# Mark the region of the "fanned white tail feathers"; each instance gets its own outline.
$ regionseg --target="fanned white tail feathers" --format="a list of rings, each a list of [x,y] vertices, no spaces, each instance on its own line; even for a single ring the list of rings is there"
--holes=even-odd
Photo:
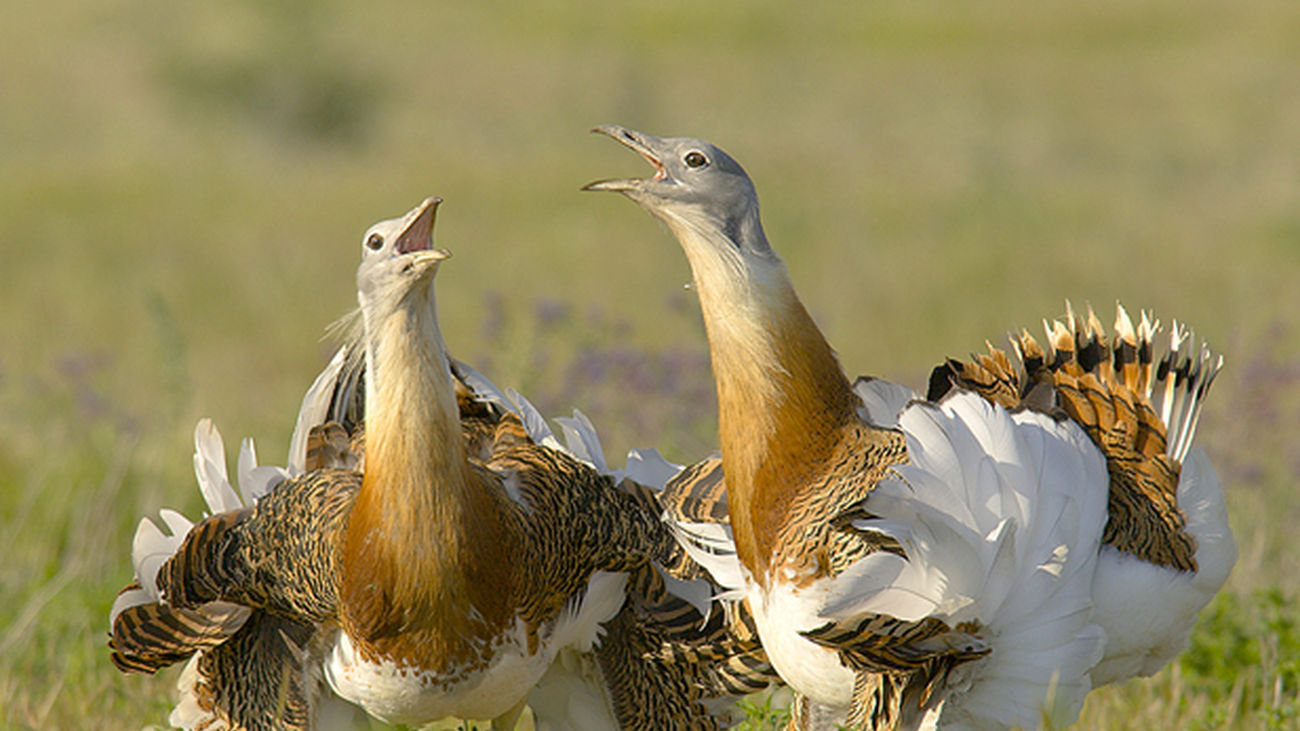
[[[1073,722],[1091,685],[1087,671],[1101,658],[1105,636],[1092,619],[1091,585],[1106,511],[1108,477],[1104,461],[1079,427],[1028,411],[1013,415],[975,395],[962,392],[935,404],[916,402],[904,409],[898,421],[908,441],[909,463],[896,468],[897,477],[881,481],[866,502],[866,510],[880,518],[855,521],[855,527],[889,534],[901,542],[906,559],[881,551],[863,559],[837,578],[824,610],[827,618],[840,620],[864,613],[879,613],[911,620],[933,615],[953,626],[970,621],[991,651],[987,657],[958,668],[929,720],[946,725],[1037,727],[1045,712],[1057,725]]]
[[[1196,541],[1196,571],[1180,571],[1152,564],[1109,546],[1101,547],[1093,588],[1095,619],[1107,632],[1106,654],[1091,674],[1096,685],[1153,674],[1174,658],[1186,643],[1197,614],[1221,588],[1236,559],[1236,546],[1229,526],[1223,492],[1213,468],[1200,450],[1191,449],[1205,396],[1222,366],[1223,358],[1212,353],[1186,326],[1174,320],[1166,338],[1159,336],[1161,324],[1144,311],[1135,326],[1125,309],[1118,304],[1113,339],[1109,340],[1113,361],[1097,364],[1103,375],[1111,368],[1115,377],[1149,400],[1154,413],[1165,425],[1165,454],[1181,465],[1176,502],[1186,521],[1184,528]],[[1047,363],[1070,360],[1108,338],[1090,306],[1084,316],[1077,316],[1067,301],[1065,321],[1045,322],[1044,358]]]
[[[1104,459],[1077,425],[1027,411],[1012,415],[973,394],[956,394],[937,404],[918,401],[910,390],[881,380],[862,379],[854,387],[864,404],[863,417],[880,426],[902,428],[908,443],[909,463],[896,468],[897,477],[880,482],[864,507],[878,518],[855,521],[854,528],[891,535],[904,547],[906,558],[887,552],[874,552],[834,578],[822,612],[826,620],[845,620],[871,612],[911,621],[934,615],[952,625],[973,621],[975,639],[992,649],[987,657],[957,668],[931,708],[918,721],[923,728],[1038,726],[1045,716],[1060,727],[1074,721],[1091,686],[1089,670],[1102,658],[1105,634],[1093,620],[1092,583],[1106,513],[1108,476]],[[725,587],[743,588],[746,578],[725,525],[676,524],[676,535],[687,551]]]

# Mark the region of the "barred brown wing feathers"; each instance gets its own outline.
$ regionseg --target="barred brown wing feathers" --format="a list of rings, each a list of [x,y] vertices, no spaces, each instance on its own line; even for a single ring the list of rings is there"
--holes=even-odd
[[[616,491],[625,497],[619,498],[634,506],[637,514],[653,522],[643,534],[647,541],[642,547],[648,557],[677,578],[686,578],[673,568],[687,565],[691,563],[686,553],[672,537],[670,532],[660,519],[663,510],[658,494],[652,489],[625,477],[618,486]],[[649,572],[658,583],[662,588],[662,580],[656,572]]]
[[[605,625],[606,635],[595,652],[617,719],[623,728],[646,729],[683,729],[709,731],[720,728],[719,724],[701,703],[707,695],[698,676],[700,666],[661,658],[656,651],[663,641],[656,625],[637,620],[633,607],[629,604]]]
[[[904,718],[905,708],[909,709],[909,715],[918,714],[917,708],[925,701],[910,700],[910,696],[926,694],[947,677],[941,673],[923,675],[919,673],[871,672],[856,672],[851,695],[851,702],[846,711],[817,703],[805,696],[796,694],[791,706],[791,722],[786,728],[802,731],[818,731],[849,728],[865,731],[892,731],[898,728],[909,728],[917,726],[918,719]]]
[[[202,716],[228,723],[233,728],[253,731],[263,729],[310,729],[313,725],[315,704],[321,680],[319,668],[323,650],[323,629],[264,613],[257,613],[228,641],[206,652],[198,658],[192,671],[193,702]],[[183,706],[177,710],[182,714],[194,711]]]
[[[171,606],[190,609],[199,607],[206,603],[226,599],[231,587],[247,582],[247,577],[241,572],[232,576],[231,570],[240,571],[239,565],[228,568],[224,559],[228,555],[232,541],[237,540],[236,533],[253,514],[253,507],[212,515],[195,525],[174,555],[166,561],[160,569],[156,580],[160,594]]]
[[[845,725],[850,727],[876,730],[892,729],[898,724],[903,712],[905,691],[910,679],[914,679],[918,674],[858,672],[854,680],[853,698],[848,715],[844,719]]]
[[[196,470],[202,491],[214,515],[195,525],[169,510],[162,513],[171,536],[144,520],[133,550],[138,580],[124,589],[111,615],[110,644],[112,662],[123,672],[153,672],[191,657],[181,677],[181,702],[171,719],[185,728],[305,728],[311,717],[302,693],[319,682],[319,661],[314,681],[307,682],[302,658],[289,651],[302,648],[297,637],[330,612],[334,593],[331,576],[303,583],[297,574],[321,570],[321,563],[304,556],[329,555],[330,527],[345,517],[359,478],[349,471],[316,471],[276,482],[269,491],[245,492],[245,499],[260,495],[255,505],[244,507],[227,480],[223,447],[216,429],[202,421],[196,432]],[[330,450],[338,451],[340,426],[316,430],[312,459],[324,461]],[[284,671],[302,691],[267,699],[266,676]],[[240,453],[241,485],[246,488],[261,480],[251,444]]]
[[[662,638],[662,646],[658,652],[663,660],[698,668],[707,680],[702,681],[714,695],[744,695],[762,690],[779,679],[760,644],[747,604],[713,599],[707,619],[690,603],[668,592],[659,573],[653,570],[637,572],[628,588],[630,606],[635,606],[639,623],[657,628]],[[665,511],[675,520],[706,522],[711,518],[727,519],[720,458],[711,458],[687,467],[659,493],[626,479],[622,487],[642,499],[650,511]],[[694,580],[706,574],[673,540],[670,556],[655,559],[669,575],[682,580]],[[721,513],[714,512],[721,505]]]
[[[1107,460],[1112,479],[1108,507],[1109,518],[1102,539],[1104,543],[1137,556],[1155,565],[1171,567],[1181,571],[1197,572],[1196,539],[1185,531],[1186,518],[1178,507],[1176,493],[1167,487],[1178,485],[1179,467],[1163,454],[1147,460]]]
[[[212,601],[230,601],[308,621],[331,620],[337,607],[336,584],[338,574],[335,551],[361,478],[357,473],[340,470],[324,470],[307,473],[277,486],[252,508],[215,515],[196,525],[174,556],[159,569],[158,584],[163,597],[174,606],[193,608]]]
[[[695,668],[708,679],[706,686],[711,689],[711,694],[725,696],[742,696],[761,691],[780,679],[761,645],[756,640],[746,641],[732,633],[734,626],[724,622],[715,624],[711,616],[709,625],[697,628],[697,635],[679,639],[668,637],[659,651],[660,657],[677,665]]]
[[[1117,438],[1111,435],[1115,422],[1114,410],[1110,404],[1109,391],[1092,373],[1086,373],[1079,377],[1063,373],[1057,376],[1056,384],[1061,405],[1074,421],[1084,428],[1093,442],[1103,449],[1109,444],[1116,442]]]
[[[234,605],[210,605],[196,609],[174,608],[154,602],[133,606],[119,613],[110,629],[109,645],[113,663],[123,672],[152,673],[189,657],[196,652],[221,644],[238,631],[248,617],[248,609]]]
[[[786,568],[809,580],[823,576],[834,576],[862,557],[877,551],[902,552],[897,542],[886,535],[852,529],[846,522],[863,516],[862,503],[880,481],[890,474],[893,466],[905,463],[908,459],[904,437],[897,430],[859,424],[853,426],[851,433],[845,435],[812,489],[804,491],[789,508],[790,517],[777,535],[774,552],[779,553]]]
[[[663,643],[657,654],[666,659],[677,658],[694,665],[715,665],[712,671],[727,676],[722,684],[727,692],[735,692],[734,688],[744,688],[743,693],[753,692],[778,679],[762,650],[753,621],[746,604],[713,600],[707,618],[702,616],[693,604],[668,592],[659,573],[651,569],[638,572],[628,586],[629,606],[633,607],[639,621],[655,627]]]
[[[873,731],[891,731],[898,728],[914,728],[921,722],[918,717],[928,710],[936,693],[947,685],[950,673],[964,660],[944,656],[935,659],[916,672],[906,673],[886,672],[882,673],[860,672],[856,675],[853,692],[853,701],[843,723],[833,727],[858,728]]]
[[[926,400],[937,402],[955,387],[971,390],[1009,410],[1021,406],[1027,384],[1022,369],[1013,363],[1004,351],[998,349],[990,343],[986,343],[989,355],[972,354],[970,362],[951,358],[932,370]]]
[[[687,466],[667,483],[660,494],[659,500],[665,510],[677,520],[696,522],[728,522],[728,510],[721,458],[715,456]]]
[[[672,522],[714,523],[729,524],[729,518],[721,458],[715,456],[687,466],[667,482],[655,496],[656,503],[661,513],[666,514]],[[661,565],[675,578],[691,580],[707,577],[707,571],[683,552],[678,552],[676,560],[671,562],[661,561]]]
[[[907,621],[886,615],[873,614],[842,622],[829,622],[820,627],[802,632],[803,636],[821,645],[837,651],[844,663],[855,670],[867,672],[910,672],[925,668],[927,664],[946,656],[956,662],[962,662],[983,656],[990,650],[982,643],[927,642],[953,633],[953,628],[935,617],[927,617],[914,621]]]
[[[1106,454],[1121,459],[1135,459],[1163,454],[1165,445],[1160,423],[1147,403],[1140,401],[1140,397],[1116,382],[1099,379],[1093,373],[1087,373],[1078,378],[1067,375],[1059,376],[1056,384],[1062,407],[1071,418],[1084,428],[1093,442]]]
[[[1167,446],[1164,424],[1156,413],[1149,407],[1139,407],[1135,405],[1137,424],[1133,445],[1136,452],[1146,458],[1155,458],[1166,454]]]
[[[725,659],[715,670],[719,686],[728,693],[738,695],[746,695],[762,691],[780,679],[761,646],[735,653]]]
[[[533,626],[554,616],[584,587],[593,571],[636,572],[648,568],[651,560],[663,555],[674,561],[679,550],[666,526],[659,521],[657,513],[634,495],[615,488],[611,478],[604,476],[565,453],[533,444],[514,415],[506,415],[500,423],[492,460],[486,466],[516,492],[521,508],[516,512],[522,522],[519,534],[524,537],[532,570],[520,576],[520,615]]]
[[[492,435],[492,448],[491,453],[495,456],[502,455],[508,458],[512,449],[540,449],[530,438],[524,425],[516,414],[510,413],[505,415],[493,426]]]
[[[618,716],[626,728],[716,728],[716,724],[698,704],[755,693],[779,679],[753,634],[746,641],[733,631],[734,626],[721,602],[716,600],[706,621],[691,604],[666,592],[657,571],[647,568],[642,574],[652,578],[629,583],[629,598],[620,614],[606,626],[607,633],[597,654],[617,708],[636,708],[641,715],[625,715],[621,709]],[[669,709],[679,716],[644,718],[650,699],[658,697],[670,699]]]

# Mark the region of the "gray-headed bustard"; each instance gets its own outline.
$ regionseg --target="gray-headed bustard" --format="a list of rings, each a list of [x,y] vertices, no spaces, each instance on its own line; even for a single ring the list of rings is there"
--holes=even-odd
[[[1205,390],[1218,366],[1207,353],[1187,359],[1193,347],[1176,327],[1170,353],[1151,374],[1153,328],[1122,325],[1115,342],[1076,320],[1050,330],[1047,352],[1025,334],[1016,340],[1025,366],[1013,366],[1005,355],[942,366],[929,402],[902,387],[867,378],[850,385],[832,350],[794,292],[784,264],[766,241],[753,184],[737,161],[701,139],[656,137],[609,124],[595,129],[641,154],[656,170],[651,178],[598,181],[585,189],[621,192],[670,227],[689,260],[707,331],[719,402],[719,432],[730,519],[729,535],[705,526],[683,526],[682,541],[752,610],[764,648],[779,673],[797,692],[792,727],[834,722],[871,728],[1054,726],[1073,722],[1091,686],[1160,668],[1183,646],[1195,614],[1220,587],[1236,557],[1220,487],[1199,451],[1184,459]],[[1011,398],[991,399],[1000,378]]]
[[[431,248],[436,199],[429,199],[402,218],[383,222],[366,232],[358,277],[363,367],[349,366],[346,346],[308,392],[291,445],[289,470],[259,467],[247,441],[239,459],[242,501],[228,482],[220,436],[206,420],[197,429],[195,469],[213,515],[193,527],[177,513],[163,511],[171,537],[144,520],[134,548],[138,581],[121,593],[111,616],[113,659],[121,669],[149,672],[194,655],[181,678],[182,700],[171,721],[185,727],[312,728],[333,692],[383,720],[419,724],[445,717],[494,718],[508,728],[558,652],[589,649],[602,631],[608,632],[597,653],[598,707],[583,709],[574,698],[533,698],[535,706],[561,707],[553,718],[537,712],[538,727],[717,728],[704,703],[766,682],[762,650],[720,658],[709,636],[721,632],[717,619],[705,627],[689,604],[668,595],[652,561],[668,568],[682,557],[649,490],[624,487],[560,446],[527,401],[510,402],[469,367],[449,361],[439,332],[433,294],[433,277],[446,252]],[[658,650],[682,639],[707,645],[718,665],[692,666]],[[568,424],[593,460],[594,432],[579,419]],[[364,433],[349,434],[349,423],[364,413]],[[560,679],[548,687],[574,688]]]

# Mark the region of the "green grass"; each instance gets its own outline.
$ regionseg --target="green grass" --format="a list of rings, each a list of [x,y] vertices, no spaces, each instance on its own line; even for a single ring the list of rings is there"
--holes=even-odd
[[[401,213],[429,193],[445,197],[436,237],[456,254],[439,275],[441,312],[450,346],[502,385],[518,386],[553,414],[579,406],[600,426],[609,454],[653,444],[682,462],[713,449],[714,426],[703,338],[683,258],[668,234],[627,201],[577,192],[585,181],[644,170],[634,155],[585,131],[603,121],[714,140],[741,160],[758,183],[769,235],[848,369],[919,384],[938,358],[979,348],[984,338],[1061,311],[1063,297],[1109,309],[1114,299],[1191,323],[1228,357],[1199,437],[1222,474],[1242,557],[1222,596],[1206,613],[1184,658],[1155,678],[1093,693],[1080,728],[1283,728],[1296,725],[1299,561],[1289,539],[1300,513],[1292,492],[1300,475],[1300,175],[1300,6],[1262,1],[1051,4],[783,3],[348,3],[257,0],[201,6],[73,1],[14,5],[0,31],[0,141],[0,546],[0,727],[134,729],[166,719],[173,678],[120,677],[102,647],[109,604],[130,575],[129,544],[137,520],[169,505],[196,514],[200,503],[190,470],[191,427],[211,415],[231,439],[255,436],[265,462],[282,461],[297,400],[327,354],[322,328],[352,305],[359,236],[372,221]]]

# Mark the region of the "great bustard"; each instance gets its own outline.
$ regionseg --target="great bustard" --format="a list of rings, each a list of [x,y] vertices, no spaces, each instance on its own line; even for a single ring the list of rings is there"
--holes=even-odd
[[[292,444],[289,470],[256,467],[251,447],[241,452],[242,501],[228,482],[220,436],[205,422],[196,433],[196,469],[214,515],[192,527],[175,513],[163,514],[174,535],[168,537],[145,520],[136,547],[137,582],[122,592],[111,618],[114,660],[123,670],[152,671],[195,654],[182,679],[183,698],[171,720],[178,725],[224,724],[237,728],[311,728],[317,723],[323,679],[332,692],[384,720],[420,724],[444,717],[491,718],[509,728],[558,653],[590,650],[607,622],[608,635],[597,651],[595,677],[605,689],[583,719],[564,716],[581,704],[560,698],[558,717],[538,716],[539,727],[716,728],[704,704],[764,677],[762,654],[749,651],[734,671],[706,633],[718,633],[718,622],[701,628],[687,603],[668,594],[657,566],[680,564],[682,555],[647,491],[616,487],[613,478],[561,447],[522,397],[511,403],[472,369],[449,362],[437,323],[432,279],[446,252],[431,248],[436,199],[429,199],[402,218],[377,224],[366,233],[358,276],[365,371],[349,368],[343,350],[307,395]],[[683,638],[707,643],[716,666],[690,667],[671,652]],[[334,422],[310,428],[319,420],[364,413],[364,435]],[[579,444],[595,443],[588,424],[575,421]],[[665,644],[665,657],[641,654]]]
[[[1011,411],[963,388],[920,402],[909,389],[865,378],[850,386],[831,348],[796,296],[784,264],[766,242],[753,185],[737,161],[701,139],[656,137],[611,125],[595,128],[641,154],[656,170],[652,178],[605,180],[585,188],[621,192],[669,226],[689,259],[704,317],[719,400],[719,431],[734,546],[716,531],[683,532],[695,555],[721,580],[739,585],[773,665],[797,692],[796,725],[826,718],[868,728],[971,724],[980,727],[1038,726],[1045,717],[1058,726],[1075,719],[1097,668],[1102,681],[1132,674],[1130,656],[1162,664],[1181,644],[1196,612],[1220,586],[1235,556],[1217,481],[1201,456],[1184,463],[1177,504],[1190,518],[1178,529],[1194,532],[1201,570],[1159,566],[1116,550],[1110,528],[1102,545],[1115,454],[1088,419],[1091,412],[1076,409],[1067,420],[1030,408]],[[1183,403],[1200,399],[1210,369],[1197,381],[1162,376],[1155,387],[1179,390]],[[1151,634],[1162,603],[1151,591],[1178,604],[1176,627]],[[1144,613],[1114,612],[1136,601],[1150,605]],[[1162,580],[1135,592],[1133,584],[1158,573]],[[1190,435],[1190,426],[1174,423],[1171,432]],[[1147,426],[1169,429],[1159,418]]]

